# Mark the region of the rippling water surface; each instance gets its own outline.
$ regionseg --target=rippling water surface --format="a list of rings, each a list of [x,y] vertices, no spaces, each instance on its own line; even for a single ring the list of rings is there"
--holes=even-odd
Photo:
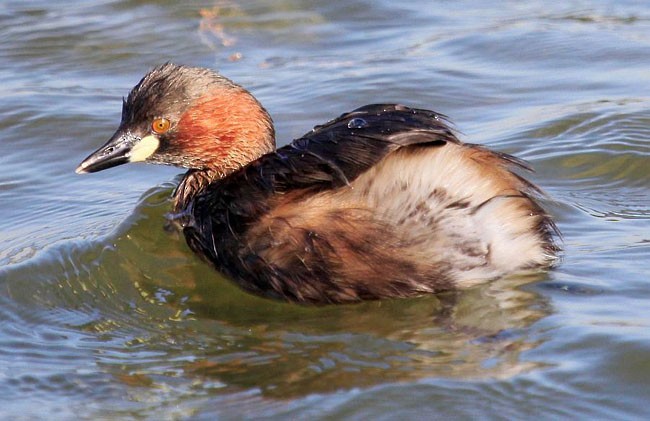
[[[464,417],[507,418],[647,418],[650,414],[650,141],[650,8],[645,1],[501,2],[385,1],[128,1],[48,2],[4,1],[0,6],[0,334],[0,419],[92,419],[103,418],[196,419],[258,417],[391,419]],[[551,273],[505,279],[456,294],[321,308],[302,307],[252,297],[231,285],[193,256],[182,239],[163,230],[169,195],[180,170],[138,164],[81,178],[73,173],[78,162],[110,136],[120,120],[121,98],[151,66],[167,61],[212,67],[249,88],[275,117],[280,145],[346,110],[368,103],[391,101],[435,109],[450,116],[466,139],[528,159],[538,171],[532,178],[550,194],[544,205],[555,215],[563,236],[563,263]]]

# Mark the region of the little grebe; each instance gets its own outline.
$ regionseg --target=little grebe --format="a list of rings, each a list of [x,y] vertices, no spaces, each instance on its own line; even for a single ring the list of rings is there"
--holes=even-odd
[[[339,303],[390,297],[405,297],[465,287],[526,269],[551,266],[558,250],[553,241],[556,229],[551,219],[534,199],[540,190],[512,170],[527,169],[526,164],[511,156],[459,141],[443,116],[431,111],[390,104],[366,105],[318,127],[286,146],[276,150],[274,128],[269,114],[248,91],[211,70],[167,64],[153,69],[135,86],[123,103],[121,125],[110,140],[81,163],[76,173],[91,173],[129,162],[143,161],[189,168],[173,195],[174,208],[189,246],[245,289],[259,295],[306,303]]]

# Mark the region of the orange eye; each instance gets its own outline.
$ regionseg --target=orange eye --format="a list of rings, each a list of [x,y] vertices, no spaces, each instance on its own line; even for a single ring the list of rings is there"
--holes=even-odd
[[[152,131],[158,134],[162,134],[166,132],[170,129],[171,123],[168,119],[164,118],[156,118],[152,123]]]

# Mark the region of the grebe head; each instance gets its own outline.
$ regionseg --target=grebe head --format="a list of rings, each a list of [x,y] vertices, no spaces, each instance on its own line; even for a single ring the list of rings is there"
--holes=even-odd
[[[275,149],[274,131],[271,119],[267,112],[249,92],[222,76],[208,69],[174,65],[168,63],[153,69],[133,88],[123,103],[121,123],[118,129],[108,142],[84,160],[75,171],[80,174],[99,171],[129,162],[149,162],[202,170],[213,170],[220,178]]]

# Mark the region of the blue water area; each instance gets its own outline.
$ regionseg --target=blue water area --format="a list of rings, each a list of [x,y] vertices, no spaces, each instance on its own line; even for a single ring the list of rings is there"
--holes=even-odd
[[[501,2],[473,1],[256,1],[211,0],[190,2],[109,0],[45,2],[4,1],[0,6],[0,361],[0,419],[232,419],[252,418],[305,419],[645,419],[650,416],[650,117],[650,7],[645,1]],[[543,202],[562,231],[563,260],[551,272],[515,276],[455,293],[341,306],[307,307],[258,298],[240,290],[193,255],[180,235],[164,230],[171,192],[181,171],[175,168],[137,164],[82,177],[73,172],[80,161],[109,137],[119,124],[122,98],[149,68],[168,61],[213,68],[248,88],[272,114],[280,146],[337,115],[367,103],[396,102],[442,112],[453,120],[463,139],[527,159],[536,170],[531,178],[549,194]]]

